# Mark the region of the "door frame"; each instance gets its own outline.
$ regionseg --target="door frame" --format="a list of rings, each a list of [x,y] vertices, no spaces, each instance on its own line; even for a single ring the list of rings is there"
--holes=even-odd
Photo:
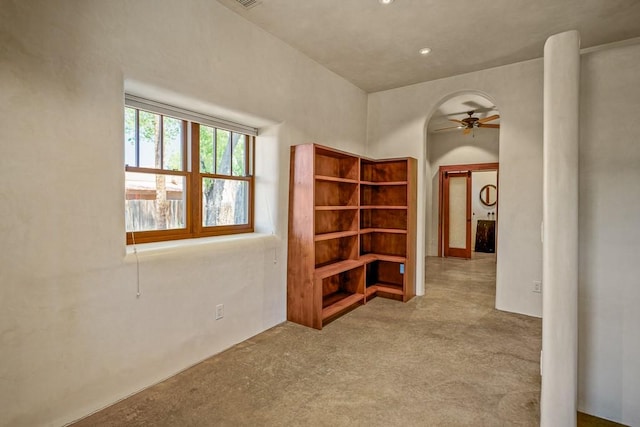
[[[443,231],[443,211],[444,193],[443,189],[444,185],[444,176],[446,172],[469,172],[487,170],[495,170],[497,174],[498,201],[496,205],[496,213],[498,213],[499,195],[499,162],[489,163],[465,164],[440,166],[439,169],[438,216],[438,257],[443,257],[443,251],[444,242]],[[496,214],[496,229],[495,235],[496,241],[496,254],[497,252],[497,244],[498,226],[497,228],[498,215]],[[468,235],[466,239],[470,239],[470,235]]]

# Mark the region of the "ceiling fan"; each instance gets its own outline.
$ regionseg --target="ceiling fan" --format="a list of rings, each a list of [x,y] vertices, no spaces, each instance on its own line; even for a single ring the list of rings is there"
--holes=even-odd
[[[488,128],[500,128],[500,124],[492,124],[486,123],[497,119],[501,117],[497,114],[482,118],[474,117],[473,115],[476,111],[470,111],[466,113],[469,117],[464,118],[461,120],[453,119],[449,119],[450,121],[458,123],[458,126],[449,127],[440,129],[436,129],[435,131],[441,131],[453,129],[463,129],[463,134],[466,135],[472,132],[475,128],[483,127]]]

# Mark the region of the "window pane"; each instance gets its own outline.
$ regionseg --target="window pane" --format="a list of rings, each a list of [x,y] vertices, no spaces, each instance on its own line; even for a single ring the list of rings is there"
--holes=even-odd
[[[217,134],[216,143],[216,173],[222,175],[231,175],[231,150],[230,137],[231,132],[219,129],[217,129],[216,136]]]
[[[139,167],[156,168],[160,168],[160,147],[159,143],[160,135],[160,122],[159,115],[140,110],[139,113],[139,133],[140,154]]]
[[[247,181],[207,178],[203,178],[203,226],[214,226],[229,225],[248,224],[248,207],[249,185]]]
[[[168,175],[139,173],[126,172],[125,180],[126,200],[125,206],[126,222],[126,231],[140,231],[174,229],[185,228],[185,204],[186,200],[185,183],[185,177]]]
[[[183,131],[182,120],[164,116],[163,121],[163,169],[170,170],[183,170],[183,155],[182,151]]]
[[[200,173],[214,173],[213,167],[214,163],[214,129],[208,126],[200,125]]]
[[[241,134],[233,133],[232,136],[232,152],[232,174],[235,176],[246,176],[246,155],[245,157],[246,149],[246,136]]]
[[[136,130],[135,126],[136,126],[135,120],[136,110],[132,108],[126,107],[124,117],[125,129],[124,133],[125,157],[125,165],[137,166],[136,159]]]

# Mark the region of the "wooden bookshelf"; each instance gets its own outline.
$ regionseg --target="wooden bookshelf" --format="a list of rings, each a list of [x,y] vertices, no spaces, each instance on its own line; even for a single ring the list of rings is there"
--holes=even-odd
[[[319,329],[329,321],[376,296],[382,296],[407,301],[415,295],[415,170],[416,160],[411,158],[380,160],[366,159],[344,152],[315,144],[292,146],[291,155],[289,215],[287,317],[290,321]]]
[[[416,191],[416,159],[405,158],[379,161],[361,159],[360,202],[361,207],[360,228],[360,259],[365,260],[365,295],[367,299],[377,296],[382,296],[407,301],[415,295],[415,275]]]

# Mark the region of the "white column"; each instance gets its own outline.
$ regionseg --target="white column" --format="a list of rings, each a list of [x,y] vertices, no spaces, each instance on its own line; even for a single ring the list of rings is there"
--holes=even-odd
[[[580,72],[579,33],[575,30],[551,36],[546,42],[544,50],[544,106],[543,261],[543,303],[541,417],[541,426],[575,426],[577,406],[577,373],[578,233],[578,198],[579,82]]]

